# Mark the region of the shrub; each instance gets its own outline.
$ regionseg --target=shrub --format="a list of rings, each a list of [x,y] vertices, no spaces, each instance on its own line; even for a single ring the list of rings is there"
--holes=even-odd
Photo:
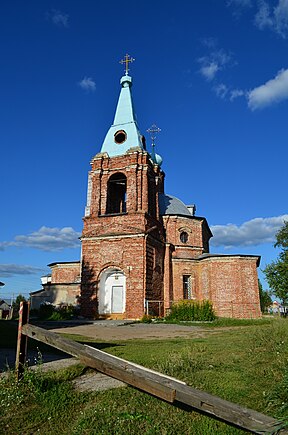
[[[173,304],[169,314],[166,318],[167,320],[186,321],[213,321],[216,317],[211,302],[206,300],[202,301],[183,300]]]
[[[40,307],[39,312],[38,314],[40,319],[45,320],[52,320],[56,321],[61,320],[68,320],[73,318],[76,314],[77,309],[73,306],[72,305],[55,307],[54,305],[50,304],[42,304]]]
[[[40,305],[39,312],[38,314],[40,319],[43,320],[49,319],[51,317],[55,310],[55,306],[54,305],[45,303]]]
[[[150,315],[144,314],[141,319],[141,322],[144,323],[151,323],[152,321],[152,316]]]

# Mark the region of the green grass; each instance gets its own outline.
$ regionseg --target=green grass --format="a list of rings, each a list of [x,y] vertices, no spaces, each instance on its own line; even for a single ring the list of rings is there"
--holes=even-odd
[[[217,328],[199,339],[139,340],[119,341],[115,343],[96,342],[95,346],[103,348],[107,352],[175,377],[194,387],[198,388],[239,404],[288,421],[288,319],[273,320],[268,322],[250,323],[230,328]],[[120,434],[167,434],[220,435],[241,434],[241,431],[193,412],[188,413],[129,387],[94,393],[79,393],[73,390],[70,380],[83,373],[83,367],[79,366],[55,373],[41,373],[41,365],[36,373],[27,372],[24,381],[17,387],[11,376],[8,380],[0,380],[0,433],[11,434],[57,434],[61,435]],[[93,341],[81,336],[73,337],[79,341],[93,343]]]
[[[155,320],[155,323],[160,323],[177,324],[189,326],[199,326],[211,328],[235,327],[244,326],[255,326],[268,325],[273,322],[278,320],[278,318],[270,317],[265,317],[258,319],[244,319],[222,318],[217,318],[212,321],[207,321],[203,322],[199,321],[180,321],[167,319],[159,320]]]

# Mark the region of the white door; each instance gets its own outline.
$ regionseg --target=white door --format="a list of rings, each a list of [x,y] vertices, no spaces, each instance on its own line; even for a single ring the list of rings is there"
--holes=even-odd
[[[99,291],[99,314],[121,313],[125,313],[125,287],[126,279],[125,275],[121,271],[113,269],[107,269],[102,275],[100,280]]]
[[[111,309],[112,313],[122,313],[123,311],[123,286],[115,285],[113,285],[112,288],[112,294]]]

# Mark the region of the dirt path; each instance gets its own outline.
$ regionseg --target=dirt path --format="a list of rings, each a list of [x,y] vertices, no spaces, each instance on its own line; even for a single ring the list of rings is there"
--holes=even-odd
[[[109,321],[104,322],[96,322],[92,324],[75,326],[71,326],[52,329],[53,332],[60,333],[80,335],[102,341],[113,341],[139,339],[149,340],[158,339],[165,339],[181,337],[184,338],[198,338],[203,337],[208,334],[215,333],[215,330],[196,326],[186,326],[167,324],[149,324],[139,323],[131,324]]]
[[[133,323],[125,321],[97,321],[86,324],[59,322],[57,328],[53,328],[53,322],[43,322],[39,326],[57,333],[79,335],[96,340],[110,342],[116,341],[137,339],[142,340],[149,340],[181,338],[202,338],[208,335],[219,333],[219,330],[194,326],[186,326],[167,324],[155,324]],[[7,367],[14,368],[16,349],[0,349],[0,371],[6,371]],[[47,363],[47,367],[54,369],[54,367],[74,363],[71,361],[67,362],[65,355],[61,356],[56,353],[45,352],[42,356],[43,361]],[[29,350],[28,344],[28,357],[29,365],[35,365],[38,357],[37,351]],[[58,364],[55,364],[57,360]]]

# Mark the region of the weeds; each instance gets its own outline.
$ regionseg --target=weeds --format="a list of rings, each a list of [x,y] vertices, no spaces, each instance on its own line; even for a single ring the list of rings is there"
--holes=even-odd
[[[40,433],[46,435],[96,435],[100,434],[135,435],[142,433],[146,435],[190,434],[197,435],[241,435],[241,431],[193,412],[186,412],[129,387],[94,393],[79,393],[72,388],[71,380],[80,375],[84,370],[83,366],[75,366],[56,372],[44,373],[41,363],[35,370],[25,370],[23,380],[17,385],[12,371],[6,379],[0,379],[0,432],[7,435]],[[268,324],[247,325],[240,328],[215,329],[196,339],[153,340],[149,341],[133,340],[119,343],[107,348],[109,352],[180,379],[192,386],[232,401],[287,421],[288,417],[288,353],[287,344],[288,320],[273,320]]]
[[[212,305],[210,301],[202,301],[184,300],[173,304],[170,310],[169,314],[166,318],[167,320],[186,321],[213,321],[216,317],[214,313]]]

